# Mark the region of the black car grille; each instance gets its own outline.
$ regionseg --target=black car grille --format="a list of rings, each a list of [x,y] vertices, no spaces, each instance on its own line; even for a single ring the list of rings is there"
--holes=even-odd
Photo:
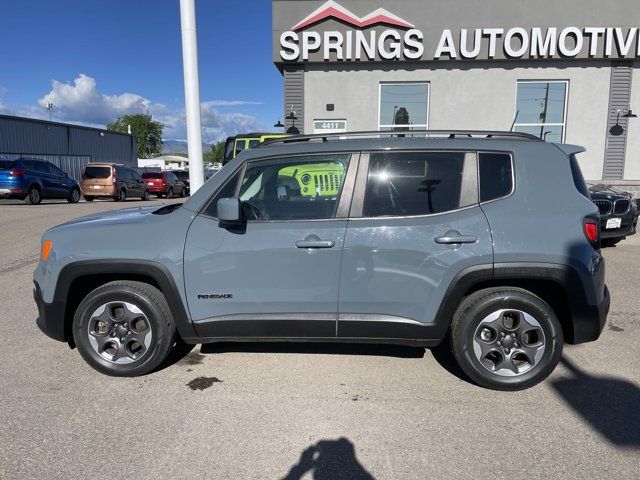
[[[600,215],[607,215],[611,213],[612,207],[612,202],[608,200],[593,200],[593,203],[598,207]]]
[[[627,199],[619,199],[614,202],[614,214],[621,215],[621,214],[625,214],[629,209],[630,205],[630,201]]]

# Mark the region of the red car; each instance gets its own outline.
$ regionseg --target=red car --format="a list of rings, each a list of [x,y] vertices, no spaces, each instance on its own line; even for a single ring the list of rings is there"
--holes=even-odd
[[[185,197],[187,193],[186,185],[171,172],[165,171],[146,171],[142,174],[142,178],[148,187],[150,193],[157,195],[160,198],[166,195],[168,199],[177,196]]]

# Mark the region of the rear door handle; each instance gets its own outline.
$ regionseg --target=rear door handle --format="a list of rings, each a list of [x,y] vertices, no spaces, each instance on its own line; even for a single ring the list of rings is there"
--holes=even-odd
[[[295,242],[296,248],[331,248],[335,246],[335,241],[331,240],[300,240]]]
[[[478,239],[476,235],[459,235],[445,234],[444,236],[436,237],[435,242],[439,244],[453,244],[472,243],[476,243]]]

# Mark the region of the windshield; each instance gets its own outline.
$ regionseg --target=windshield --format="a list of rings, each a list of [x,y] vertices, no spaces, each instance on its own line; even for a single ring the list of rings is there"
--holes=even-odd
[[[100,167],[94,166],[87,166],[84,171],[83,178],[90,179],[105,179],[111,177],[111,167],[101,166]]]
[[[142,178],[145,179],[161,179],[163,176],[162,172],[145,172],[142,174]]]
[[[0,161],[0,170],[9,170],[13,169],[17,166],[17,162],[13,161]]]

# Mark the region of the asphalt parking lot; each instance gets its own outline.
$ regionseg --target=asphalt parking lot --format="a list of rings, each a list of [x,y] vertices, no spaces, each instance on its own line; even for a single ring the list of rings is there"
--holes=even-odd
[[[102,201],[70,205],[65,202],[47,202],[39,206],[26,206],[18,202],[0,202],[0,479],[61,478],[341,479],[422,479],[499,477],[528,478],[638,478],[640,466],[640,377],[638,336],[640,332],[638,289],[640,282],[640,238],[636,236],[604,251],[613,306],[601,339],[595,343],[567,347],[559,367],[548,380],[527,392],[505,393],[484,390],[463,379],[445,351],[383,346],[360,346],[223,344],[196,348],[172,365],[142,378],[112,378],[99,374],[84,363],[78,353],[40,333],[34,322],[38,312],[32,298],[32,273],[37,262],[40,236],[45,229],[82,214],[143,204]]]

